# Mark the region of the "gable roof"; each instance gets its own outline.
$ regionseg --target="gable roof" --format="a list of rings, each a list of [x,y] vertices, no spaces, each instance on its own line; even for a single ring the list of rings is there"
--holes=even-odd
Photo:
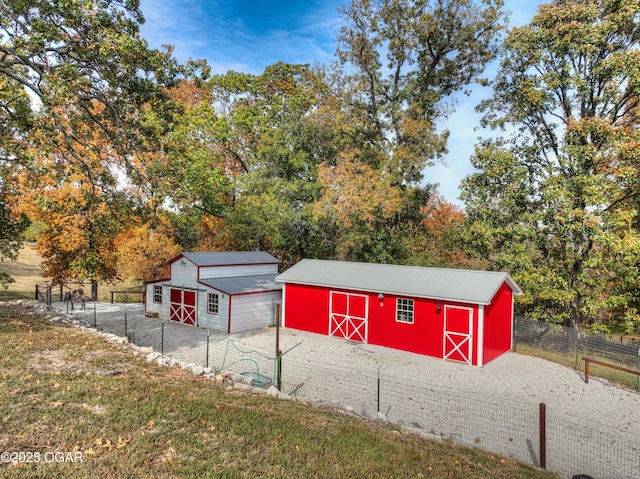
[[[197,266],[227,266],[238,265],[261,264],[278,264],[281,262],[276,258],[265,251],[244,251],[238,252],[235,251],[231,252],[184,252],[167,262],[170,264],[182,258],[189,260]]]
[[[514,294],[522,294],[521,290],[507,273],[499,272],[422,267],[335,261],[304,259],[275,278],[279,282],[348,289],[352,290],[462,302],[476,304],[489,304],[501,285],[506,282]]]
[[[273,291],[280,291],[283,285],[275,282],[275,274],[269,275],[262,275],[218,278],[214,278],[199,280],[200,283],[227,294],[232,295]]]

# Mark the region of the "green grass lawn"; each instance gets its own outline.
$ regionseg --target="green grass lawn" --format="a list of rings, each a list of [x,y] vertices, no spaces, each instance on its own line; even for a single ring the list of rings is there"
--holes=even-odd
[[[37,454],[41,462],[0,464],[0,478],[201,478],[205,477],[254,478],[259,477],[314,478],[510,478],[549,478],[557,476],[478,449],[471,449],[444,442],[432,442],[391,426],[362,420],[295,401],[284,401],[258,395],[237,392],[178,369],[162,368],[133,356],[132,351],[108,343],[102,338],[59,323],[50,323],[27,308],[5,303],[0,309],[0,450]],[[44,460],[56,457],[66,460],[59,463]]]

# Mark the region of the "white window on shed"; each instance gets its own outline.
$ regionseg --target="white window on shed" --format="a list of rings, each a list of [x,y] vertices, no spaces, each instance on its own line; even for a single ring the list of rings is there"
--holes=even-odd
[[[414,300],[410,299],[398,298],[397,299],[396,321],[400,322],[413,324],[414,320]]]
[[[207,312],[210,314],[218,315],[219,313],[219,295],[216,293],[209,293],[207,298]]]
[[[162,303],[162,286],[160,285],[154,285],[153,288],[153,302],[156,303]]]

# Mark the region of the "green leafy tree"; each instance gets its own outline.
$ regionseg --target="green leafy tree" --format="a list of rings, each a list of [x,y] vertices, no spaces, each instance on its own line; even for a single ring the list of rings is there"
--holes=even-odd
[[[12,180],[6,173],[0,179],[0,261],[14,261],[17,259],[20,247],[22,243],[22,236],[29,223],[25,215],[16,215],[13,210],[11,203],[15,197],[16,190]],[[15,281],[9,274],[2,272],[0,275],[0,285],[6,288],[8,284]]]
[[[177,69],[168,53],[149,49],[145,40],[138,36],[138,26],[143,21],[138,1],[105,0],[98,3],[81,1],[58,2],[49,0],[1,0],[0,5],[0,86],[3,92],[2,98],[21,98],[4,110],[1,144],[8,145],[27,141],[31,120],[38,121],[40,127],[49,129],[70,152],[83,141],[83,135],[77,135],[76,128],[84,124],[98,130],[109,139],[115,151],[126,154],[139,144],[135,135],[142,130],[140,108],[143,104],[152,105],[156,111],[161,111],[166,99],[157,85],[168,83]],[[28,107],[24,100],[24,90],[32,97]],[[12,119],[13,129],[6,127],[7,115]],[[4,159],[21,160],[14,149],[12,156]]]
[[[502,1],[447,0],[436,2],[408,0],[353,0],[341,12],[345,22],[339,35],[338,59],[346,72],[343,91],[353,111],[352,117],[362,145],[368,147],[360,150],[360,161],[369,164],[383,175],[389,176],[393,184],[415,184],[421,180],[423,169],[446,151],[447,131],[437,132],[436,122],[446,116],[454,104],[446,102],[453,93],[461,91],[481,75],[487,62],[495,56],[503,26]]]
[[[332,242],[325,240],[326,232],[312,217],[312,205],[319,195],[317,164],[336,154],[340,146],[339,131],[333,123],[325,121],[329,92],[322,73],[306,66],[279,63],[267,67],[260,76],[233,72],[215,76],[199,89],[185,83],[172,96],[186,107],[169,135],[168,162],[158,170],[165,172],[167,194],[186,216],[202,219],[200,246],[224,249],[267,249],[286,262],[294,262],[302,256],[326,256]]]
[[[462,91],[482,73],[487,62],[494,57],[503,27],[501,0],[481,2],[462,0],[431,2],[404,0],[352,0],[341,12],[345,22],[339,34],[338,62],[342,71],[332,83],[337,100],[334,109],[341,120],[343,133],[348,142],[333,159],[329,158],[320,166],[323,195],[315,208],[316,217],[335,224],[336,255],[344,259],[390,263],[424,262],[425,257],[416,246],[423,236],[423,210],[435,188],[422,184],[425,169],[446,152],[448,131],[439,131],[437,125],[455,107],[450,95]]]
[[[573,325],[588,324],[608,330],[634,331],[640,327],[638,312],[639,237],[637,216],[640,194],[638,139],[638,99],[640,95],[640,25],[637,21],[640,1],[563,0],[541,5],[532,23],[509,33],[499,71],[493,83],[494,96],[484,103],[485,123],[497,128],[512,124],[516,130],[511,138],[484,142],[477,147],[472,162],[477,171],[463,181],[463,197],[470,223],[467,229],[469,249],[493,263],[495,268],[509,269],[525,291],[518,305],[521,311],[534,317]]]

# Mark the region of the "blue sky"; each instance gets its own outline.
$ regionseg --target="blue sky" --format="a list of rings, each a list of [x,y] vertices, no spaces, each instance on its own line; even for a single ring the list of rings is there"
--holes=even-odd
[[[247,73],[261,74],[266,66],[282,61],[288,63],[328,64],[333,59],[336,46],[335,40],[341,21],[338,11],[347,0],[303,0],[293,1],[271,0],[149,0],[141,0],[141,8],[146,21],[140,30],[152,48],[159,48],[166,43],[175,46],[174,55],[179,61],[205,58],[215,73],[224,73],[231,70]],[[438,190],[448,201],[460,205],[458,188],[461,179],[472,171],[469,159],[479,136],[489,136],[488,132],[476,131],[480,117],[474,111],[475,104],[490,94],[490,90],[476,87],[471,97],[459,97],[455,113],[442,125],[451,132],[445,164],[438,164],[425,170],[425,182],[439,184]],[[511,25],[515,26],[529,23],[540,2],[533,0],[505,0],[507,10],[511,12]],[[490,70],[485,75],[492,76]]]

